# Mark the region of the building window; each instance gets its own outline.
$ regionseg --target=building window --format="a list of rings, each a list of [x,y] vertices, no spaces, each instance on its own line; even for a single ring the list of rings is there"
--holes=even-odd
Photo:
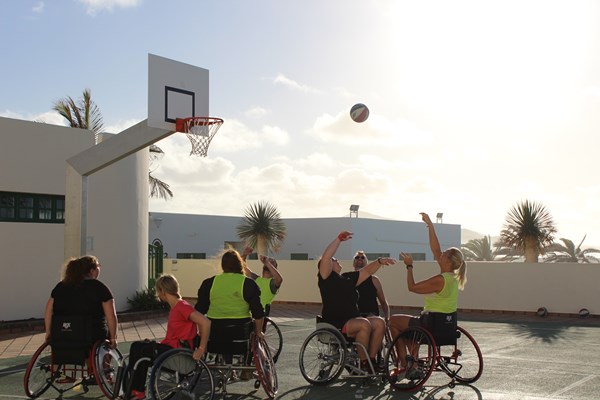
[[[373,261],[380,257],[384,258],[388,258],[390,257],[390,253],[365,253],[369,261]]]
[[[426,257],[425,253],[407,253],[412,256],[413,261],[426,261]],[[402,258],[400,255],[399,257],[400,261]]]
[[[291,253],[290,256],[290,260],[308,260],[308,253]]]
[[[206,259],[206,253],[176,253],[176,258],[179,259]]]
[[[9,192],[0,192],[0,221],[9,222],[26,222],[49,223],[64,223],[65,200],[63,195],[52,195]]]

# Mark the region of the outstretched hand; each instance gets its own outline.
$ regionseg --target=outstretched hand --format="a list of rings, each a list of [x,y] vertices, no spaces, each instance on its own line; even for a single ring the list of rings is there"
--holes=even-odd
[[[352,239],[352,237],[353,233],[348,231],[343,231],[338,235],[338,239],[343,242],[344,241],[351,239]]]
[[[411,255],[403,252],[401,252],[400,255],[402,258],[405,265],[412,265],[413,263],[413,259]]]
[[[432,224],[432,222],[428,214],[424,212],[421,212],[420,214],[422,217],[423,222],[424,222],[428,225],[426,226],[431,226]]]
[[[254,249],[250,246],[246,246],[243,251],[242,256],[244,258],[248,257],[249,255],[253,253]]]

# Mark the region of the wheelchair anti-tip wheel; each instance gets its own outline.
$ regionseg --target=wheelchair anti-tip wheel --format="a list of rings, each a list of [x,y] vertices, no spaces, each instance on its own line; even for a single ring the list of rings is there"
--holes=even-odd
[[[339,332],[331,329],[318,329],[310,334],[305,340],[301,348],[299,358],[299,364],[300,370],[304,378],[310,383],[316,385],[325,385],[338,378],[342,372],[345,365],[347,349],[345,340]]]
[[[215,387],[212,374],[203,360],[197,361],[193,359],[193,352],[189,349],[179,348],[165,352],[156,359],[150,373],[148,391],[151,399],[158,400],[181,400],[185,399],[210,400],[214,398]]]

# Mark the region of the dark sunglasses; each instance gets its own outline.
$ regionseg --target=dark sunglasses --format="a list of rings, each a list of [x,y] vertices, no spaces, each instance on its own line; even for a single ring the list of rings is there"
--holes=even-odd
[[[356,260],[361,259],[365,259],[365,256],[359,255],[358,255],[353,258]]]

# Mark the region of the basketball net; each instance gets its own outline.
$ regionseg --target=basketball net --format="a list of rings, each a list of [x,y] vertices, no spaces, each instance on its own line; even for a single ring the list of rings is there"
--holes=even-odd
[[[222,118],[206,117],[190,117],[192,118],[178,119],[176,121],[176,128],[178,132],[182,132],[186,134],[192,146],[190,153],[190,155],[195,155],[205,157],[207,156],[208,148],[212,139],[224,122]]]

